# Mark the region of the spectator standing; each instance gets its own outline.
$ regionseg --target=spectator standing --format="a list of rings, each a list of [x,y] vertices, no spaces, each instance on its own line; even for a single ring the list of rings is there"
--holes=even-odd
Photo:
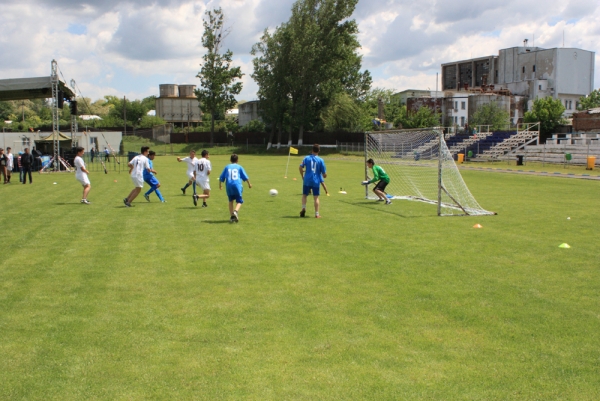
[[[29,152],[29,148],[25,148],[24,153],[21,157],[22,175],[22,184],[26,184],[27,173],[29,177],[29,183],[32,184],[32,174],[31,174],[34,161],[33,155]],[[53,162],[58,163],[58,159]]]
[[[12,153],[11,154],[11,149],[9,146],[7,149],[7,153],[6,155],[8,159],[7,168],[7,183],[10,183],[10,180],[12,175],[12,171],[14,167],[14,157]]]
[[[4,178],[3,183],[7,185],[7,169],[8,159],[4,152],[4,148],[0,148],[0,173],[3,177]]]

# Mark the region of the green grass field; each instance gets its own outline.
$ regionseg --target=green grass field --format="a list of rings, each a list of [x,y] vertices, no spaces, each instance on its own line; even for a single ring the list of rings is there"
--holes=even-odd
[[[499,213],[493,217],[437,217],[435,206],[401,200],[387,206],[365,200],[361,181],[364,169],[361,162],[327,159],[329,197],[321,197],[321,219],[299,218],[301,185],[297,171],[298,157],[292,158],[288,179],[284,179],[286,156],[240,156],[240,161],[249,175],[254,188],[245,188],[239,224],[230,224],[225,192],[218,190],[217,177],[229,158],[213,156],[212,196],[207,209],[198,208],[178,189],[185,183],[185,166],[173,157],[157,157],[155,165],[167,203],[160,204],[154,194],[149,204],[140,196],[129,209],[121,201],[133,187],[127,174],[91,174],[90,206],[80,204],[81,188],[72,174],[35,174],[33,184],[0,186],[2,241],[0,276],[0,400],[144,400],[149,399],[260,400],[600,400],[600,282],[598,182],[464,170],[462,175],[481,207]],[[272,187],[280,192],[276,198],[267,194]],[[568,242],[571,250],[557,247]]]

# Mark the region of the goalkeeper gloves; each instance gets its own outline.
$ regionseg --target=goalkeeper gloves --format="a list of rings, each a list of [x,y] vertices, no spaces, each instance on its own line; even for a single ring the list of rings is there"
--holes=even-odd
[[[365,185],[365,186],[369,185],[369,181],[362,181],[361,185]]]

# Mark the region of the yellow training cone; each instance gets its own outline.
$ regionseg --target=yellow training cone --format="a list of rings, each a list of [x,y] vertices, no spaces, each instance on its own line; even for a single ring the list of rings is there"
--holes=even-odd
[[[480,224],[476,224],[472,227],[475,228],[482,228],[482,226]]]
[[[566,243],[562,243],[564,244],[559,245],[559,248],[572,248]]]

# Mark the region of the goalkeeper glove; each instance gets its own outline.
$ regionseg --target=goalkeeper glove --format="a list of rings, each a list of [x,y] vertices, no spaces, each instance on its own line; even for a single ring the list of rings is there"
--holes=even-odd
[[[365,186],[369,185],[369,181],[362,181],[361,185],[365,185]]]

